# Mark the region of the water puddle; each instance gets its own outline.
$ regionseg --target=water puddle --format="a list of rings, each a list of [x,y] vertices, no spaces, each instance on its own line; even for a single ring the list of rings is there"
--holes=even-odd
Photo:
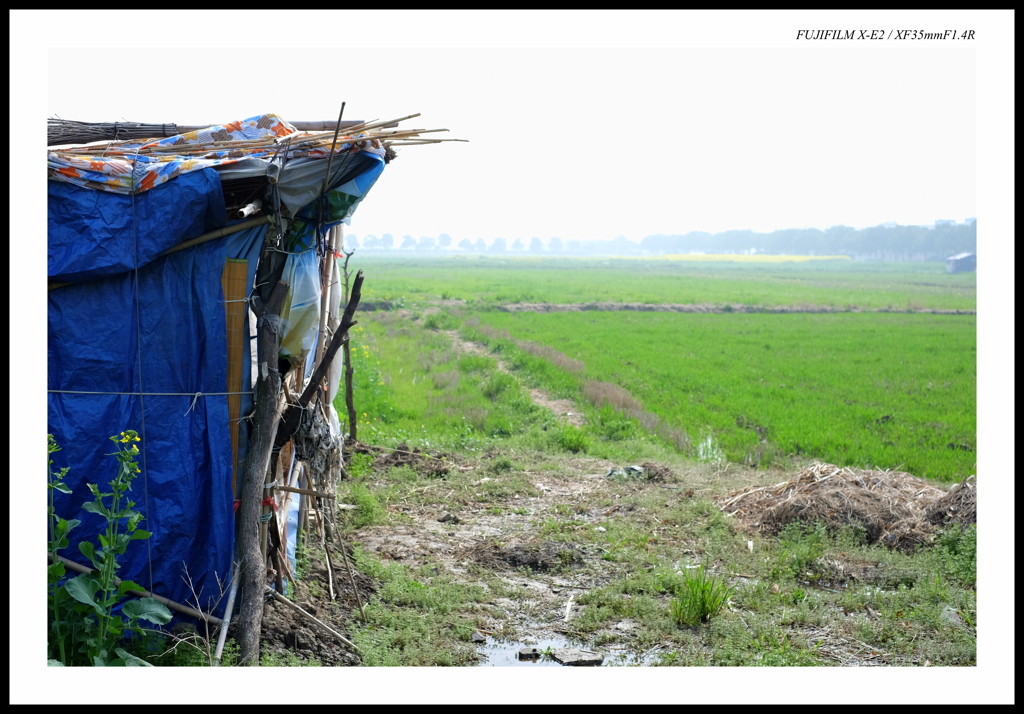
[[[565,666],[548,656],[542,655],[532,658],[521,658],[520,651],[528,648],[542,653],[547,650],[572,649],[595,653],[604,657],[601,666],[649,666],[657,662],[661,653],[661,648],[656,648],[640,655],[624,649],[592,648],[573,644],[564,639],[547,639],[532,641],[528,643],[501,641],[488,637],[485,643],[480,646],[480,652],[484,658],[479,666],[489,667],[498,666],[551,667]]]
[[[725,456],[723,451],[714,438],[712,434],[707,433],[697,445],[697,453],[699,461],[717,463],[725,460]]]
[[[543,656],[533,659],[519,659],[519,651],[525,648],[533,648],[541,652],[549,648],[553,650],[573,646],[563,639],[540,640],[528,643],[518,642],[500,642],[488,636],[486,643],[481,646],[480,651],[485,658],[479,666],[518,666],[537,667],[552,666],[557,667],[564,666],[548,657]]]

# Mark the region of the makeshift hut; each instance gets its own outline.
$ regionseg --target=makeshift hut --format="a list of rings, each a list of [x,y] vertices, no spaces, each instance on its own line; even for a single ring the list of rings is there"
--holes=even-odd
[[[238,530],[261,527],[263,562],[287,572],[287,564],[274,559],[288,539],[286,501],[331,494],[340,466],[341,422],[331,403],[338,390],[340,359],[333,359],[352,320],[362,276],[355,278],[344,315],[339,270],[340,231],[394,156],[391,143],[419,143],[419,130],[397,130],[397,120],[382,122],[315,122],[304,131],[272,113],[202,128],[131,124],[96,125],[50,119],[48,166],[48,429],[62,449],[52,457],[57,468],[68,466],[69,495],[56,493],[55,512],[82,521],[79,533],[96,534],[100,517],[81,508],[91,497],[86,483],[105,485],[114,476],[109,437],[131,428],[140,434],[140,474],[131,493],[152,537],[128,549],[117,574],[174,603],[195,606],[215,620],[224,616]],[[110,142],[74,147],[66,144],[113,138]],[[257,341],[274,351],[257,355]],[[265,392],[265,414],[256,412]],[[300,461],[320,468],[295,468]]]
[[[947,273],[975,272],[977,268],[976,259],[976,254],[969,252],[965,252],[947,258]]]

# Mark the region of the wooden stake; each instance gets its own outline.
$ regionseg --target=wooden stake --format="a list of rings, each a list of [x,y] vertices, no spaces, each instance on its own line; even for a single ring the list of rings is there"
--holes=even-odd
[[[345,568],[359,608],[362,619],[366,622],[366,618],[360,595],[356,586],[352,569],[348,559],[343,541],[340,548],[339,548]]]
[[[347,645],[354,649],[359,652],[359,648],[346,638],[315,617],[287,599],[268,586],[265,592],[269,592],[273,598],[295,610],[322,627]]]

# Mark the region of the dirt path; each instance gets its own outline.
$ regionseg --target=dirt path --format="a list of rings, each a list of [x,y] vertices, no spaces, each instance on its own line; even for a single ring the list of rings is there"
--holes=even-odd
[[[531,398],[535,404],[551,411],[562,422],[576,426],[583,426],[587,421],[579,412],[573,401],[564,399],[556,399],[543,390],[534,388],[529,390]],[[486,356],[495,359],[498,365],[498,369],[506,373],[510,373],[508,366],[499,358],[491,353],[479,344],[463,339],[456,330],[442,331],[450,340],[454,348],[461,354],[466,354]]]

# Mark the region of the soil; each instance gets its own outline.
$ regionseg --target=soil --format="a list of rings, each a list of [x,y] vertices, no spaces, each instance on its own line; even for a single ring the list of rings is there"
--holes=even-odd
[[[558,518],[580,524],[575,528],[590,529],[612,517],[645,518],[644,510],[629,502],[631,497],[651,488],[662,488],[666,501],[708,496],[734,517],[738,530],[773,523],[781,504],[795,494],[812,504],[815,487],[829,498],[825,490],[842,488],[847,497],[854,496],[858,479],[870,492],[883,490],[890,519],[894,502],[914,512],[916,528],[929,528],[925,515],[950,506],[947,492],[922,485],[909,475],[860,472],[819,464],[794,474],[764,472],[755,478],[763,485],[719,496],[722,469],[700,464],[681,475],[663,464],[643,463],[644,474],[628,478],[606,476],[612,469],[623,465],[586,457],[573,458],[560,473],[526,472],[536,495],[514,494],[497,508],[486,497],[461,502],[455,515],[436,505],[402,504],[391,507],[402,514],[402,524],[364,527],[349,539],[378,558],[416,567],[428,565],[468,583],[478,583],[480,568],[525,591],[526,596],[493,598],[482,610],[490,646],[504,641],[511,648],[554,642],[584,644],[589,640],[574,637],[572,617],[580,611],[573,600],[587,590],[608,584],[616,575],[616,564],[605,560],[597,548],[552,540],[538,534],[537,522]],[[359,656],[324,628],[273,599],[267,605],[263,626],[264,647],[271,652],[317,660],[324,666],[360,665]],[[329,545],[334,573],[335,601],[331,601],[327,562],[313,557],[292,601],[350,640],[358,607],[338,550]],[[820,586],[837,587],[865,583],[894,588],[904,575],[865,560],[838,558],[817,564],[823,576]],[[816,633],[836,662],[863,666],[905,664],[895,656],[881,657],[840,633]],[[674,538],[673,527],[650,520],[651,537],[672,545],[679,554],[679,568],[695,556],[697,544]],[[405,465],[427,474],[439,460],[417,449],[376,455],[383,462]],[[589,636],[603,641],[625,643],[636,624],[625,619]],[[479,472],[481,479],[501,479],[483,459],[474,465],[448,453],[446,460],[458,472]],[[353,578],[364,603],[375,592],[374,580],[356,571]],[[566,515],[566,505],[598,504],[576,510]],[[872,617],[872,612],[850,613],[849,617]],[[487,647],[478,656],[485,662]],[[864,511],[850,512],[863,519]],[[737,582],[750,583],[737,574]],[[433,483],[447,485],[442,477]]]
[[[311,619],[278,601],[271,599],[266,603],[261,633],[264,650],[284,657],[293,656],[306,660],[317,660],[324,666],[351,666],[359,664],[359,657],[350,647]],[[329,544],[331,564],[342,572],[333,572],[335,600],[331,601],[327,559],[310,557],[309,571],[297,581],[295,590],[289,593],[291,601],[351,641],[351,613],[357,610],[358,604],[343,564],[341,553]],[[365,602],[377,589],[373,579],[353,569],[352,574],[361,601]]]

